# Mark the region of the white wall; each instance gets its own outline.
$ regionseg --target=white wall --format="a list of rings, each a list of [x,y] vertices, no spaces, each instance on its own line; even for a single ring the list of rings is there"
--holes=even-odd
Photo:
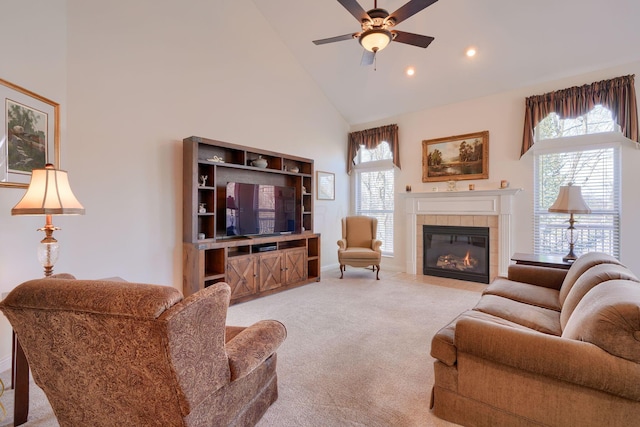
[[[100,2],[77,0],[43,2],[14,0],[4,3],[0,15],[0,36],[4,58],[0,76],[59,102],[63,112],[62,167],[68,170],[73,191],[86,209],[86,216],[54,218],[54,224],[63,228],[55,233],[63,250],[55,271],[72,273],[81,278],[122,277],[129,280],[182,287],[182,138],[194,135],[313,158],[318,170],[337,172],[338,184],[344,181],[338,174],[346,168],[345,148],[348,126],[296,61],[249,0],[198,1],[140,0],[133,2]],[[10,210],[24,190],[0,189],[0,230],[4,244],[0,246],[0,291],[6,292],[24,280],[42,276],[34,251],[41,235],[34,230],[43,224],[45,218],[11,217]],[[316,202],[315,232],[322,232],[322,265],[337,264],[336,243],[340,236],[339,218],[348,202],[348,187],[337,185],[336,201]],[[0,363],[11,350],[8,323],[3,320],[0,338]]]
[[[474,183],[477,190],[498,188],[501,179],[510,180],[511,186],[524,189],[514,199],[514,248],[515,252],[533,252],[533,157],[531,151],[520,158],[524,116],[524,99],[529,96],[629,74],[640,74],[640,62],[596,72],[476,99],[381,120],[352,126],[351,131],[360,130],[393,123],[399,124],[402,170],[396,174],[396,217],[394,233],[394,247],[396,252],[393,259],[383,259],[383,268],[405,271],[405,232],[403,211],[405,186],[411,184],[413,193],[429,191],[438,186],[440,191],[446,190],[446,183],[422,183],[422,140],[488,130],[490,134],[489,153],[489,180],[461,181],[458,186],[462,190],[470,183]],[[640,236],[640,225],[636,219],[640,206],[640,199],[637,195],[637,186],[640,181],[640,151],[635,144],[625,143],[622,148],[622,207],[621,230],[621,261],[636,272],[640,272],[640,248],[637,243]],[[640,82],[636,78],[636,90],[639,94]]]
[[[63,105],[67,103],[66,80],[67,67],[66,60],[66,9],[64,0],[53,0],[45,2],[34,0],[12,0],[2,2],[0,9],[0,50],[3,56],[0,67],[0,78],[23,87]],[[0,234],[2,241],[0,248],[0,292],[6,292],[22,281],[40,276],[42,269],[36,258],[36,247],[44,234],[35,230],[44,225],[44,217],[11,216],[10,210],[22,197],[24,190],[11,188],[0,188]],[[8,368],[11,349],[11,329],[4,316],[0,316],[0,370]],[[62,139],[66,139],[66,112],[64,107],[61,112],[61,125]],[[63,244],[66,237],[64,231],[59,232]]]

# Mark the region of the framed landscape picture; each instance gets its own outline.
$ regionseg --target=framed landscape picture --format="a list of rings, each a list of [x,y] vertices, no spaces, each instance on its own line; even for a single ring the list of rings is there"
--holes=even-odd
[[[60,141],[59,128],[59,104],[0,78],[0,100],[2,104],[3,118],[3,126],[0,136],[0,187],[27,187],[30,181],[31,170],[44,167],[46,163],[52,163],[58,168],[60,159],[59,148]]]
[[[422,141],[422,164],[423,168],[422,182],[455,181],[459,180],[488,179],[488,155],[489,131],[474,133]]]

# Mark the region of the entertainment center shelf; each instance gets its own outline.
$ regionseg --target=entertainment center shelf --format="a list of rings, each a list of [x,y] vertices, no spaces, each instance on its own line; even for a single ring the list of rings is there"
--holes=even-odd
[[[314,160],[193,136],[183,139],[183,292],[186,296],[217,282],[226,281],[232,289],[231,303],[237,303],[282,290],[320,280],[320,235],[313,233],[313,184]],[[247,235],[236,235],[244,232],[242,227],[252,227]],[[266,194],[268,202],[262,201]]]

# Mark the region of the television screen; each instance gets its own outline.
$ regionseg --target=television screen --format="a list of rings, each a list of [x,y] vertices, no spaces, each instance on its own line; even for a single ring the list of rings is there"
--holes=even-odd
[[[233,236],[275,234],[295,232],[296,228],[296,207],[295,188],[291,187],[246,183],[228,182],[226,188],[226,236]]]

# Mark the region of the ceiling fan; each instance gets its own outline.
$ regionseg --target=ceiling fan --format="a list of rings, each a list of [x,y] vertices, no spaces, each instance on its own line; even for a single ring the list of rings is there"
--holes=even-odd
[[[436,2],[438,0],[411,0],[391,14],[385,9],[377,8],[377,0],[374,0],[374,8],[368,11],[364,10],[356,0],[338,0],[338,2],[350,12],[361,24],[362,31],[313,41],[316,45],[331,43],[356,38],[365,49],[360,65],[369,65],[373,64],[376,53],[383,49],[392,41],[403,43],[424,48],[428,47],[435,38],[422,35],[400,31],[391,28]]]

